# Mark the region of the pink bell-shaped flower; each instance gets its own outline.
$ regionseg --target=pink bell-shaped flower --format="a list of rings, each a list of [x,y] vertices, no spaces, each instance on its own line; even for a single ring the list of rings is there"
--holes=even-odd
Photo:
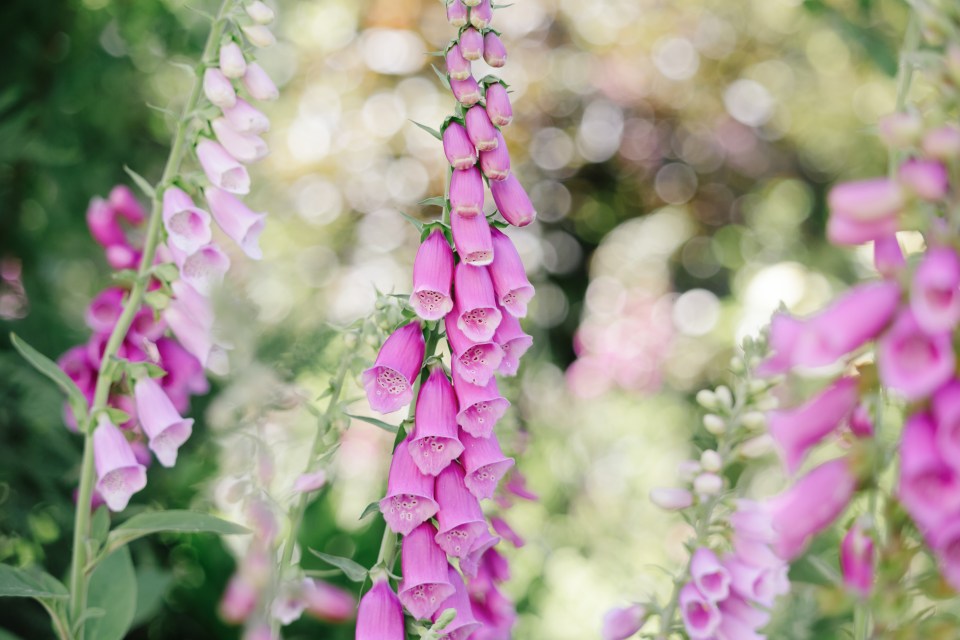
[[[502,313],[501,322],[496,331],[493,340],[502,348],[503,356],[497,372],[505,376],[514,376],[518,371],[520,360],[533,343],[533,338],[522,330],[519,319],[508,313]]]
[[[265,226],[266,214],[254,212],[239,199],[227,191],[216,187],[207,187],[204,193],[214,218],[220,227],[244,252],[249,257],[256,260],[262,259],[262,252],[259,246],[259,238]]]
[[[495,82],[488,85],[485,92],[485,102],[487,113],[492,123],[499,127],[503,127],[507,126],[511,123],[513,116],[512,108],[506,87],[501,82]]]
[[[149,447],[163,466],[172,467],[176,462],[178,450],[189,438],[192,432],[193,419],[181,417],[171,401],[158,383],[149,377],[144,377],[137,381],[134,392],[139,420],[142,427],[149,440]]]
[[[448,555],[459,558],[467,556],[477,539],[488,531],[486,522],[478,500],[469,490],[465,483],[465,471],[457,464],[450,464],[437,476],[435,489],[437,502],[439,506],[438,517],[439,529],[435,538],[437,543]]]
[[[438,366],[434,368],[420,389],[416,405],[414,430],[410,437],[409,451],[419,469],[425,474],[436,476],[463,452],[463,446],[458,439],[457,418],[457,403],[453,388],[442,368]]]
[[[502,232],[498,229],[491,229],[494,258],[488,270],[491,277],[500,307],[504,308],[509,314],[518,318],[527,316],[527,305],[534,295],[534,289],[527,278],[525,269],[518,253],[511,240]]]
[[[477,621],[473,614],[470,598],[467,589],[458,571],[452,567],[448,567],[448,580],[453,585],[454,593],[441,603],[433,617],[434,622],[447,609],[456,609],[456,615],[443,631],[446,638],[450,640],[467,640],[473,633],[481,628],[481,624]]]
[[[402,544],[401,561],[403,577],[398,588],[399,599],[410,613],[417,619],[428,619],[454,591],[454,586],[449,582],[447,557],[435,541],[436,530],[431,523],[422,523],[404,538]]]
[[[456,305],[461,312],[456,324],[470,340],[478,343],[490,341],[501,321],[502,315],[497,306],[495,298],[494,287],[486,267],[480,267],[461,262],[456,266],[454,278],[454,289]]]
[[[162,215],[164,226],[168,235],[168,241],[187,254],[191,254],[211,241],[210,216],[206,211],[196,207],[188,194],[176,187],[169,187],[163,193]]]
[[[464,334],[458,326],[459,310],[455,305],[445,318],[446,332],[452,354],[459,365],[458,370],[459,375],[469,383],[485,387],[497,369],[502,367],[504,352],[499,344],[495,340],[478,343],[474,342]]]
[[[397,533],[407,535],[415,528],[435,515],[438,510],[438,504],[434,499],[434,478],[424,474],[420,471],[409,452],[409,440],[405,440],[398,445],[394,453],[388,476],[388,484],[386,496],[378,504],[388,526]]]
[[[453,300],[450,294],[454,265],[453,253],[443,233],[439,230],[433,230],[420,246],[414,263],[413,274],[413,290],[410,297],[410,303],[417,315],[425,320],[439,320],[448,314],[453,307]]]
[[[450,165],[456,170],[463,171],[475,165],[477,161],[477,151],[467,134],[466,129],[458,122],[452,121],[445,128],[442,135],[443,150]]]
[[[457,214],[451,214],[452,233],[457,252],[464,263],[476,266],[485,266],[491,264],[494,258],[494,250],[490,226],[485,217],[481,215],[465,216]]]
[[[380,349],[374,366],[364,371],[362,377],[369,403],[374,410],[383,413],[390,413],[412,402],[412,384],[421,367],[426,349],[421,328],[417,321],[401,327],[388,337]]]
[[[360,602],[357,614],[356,631],[355,640],[405,640],[406,636],[402,604],[385,578],[375,584],[363,597]]]
[[[951,378],[955,370],[955,355],[950,331],[944,331],[930,336],[922,330],[912,310],[904,309],[884,336],[879,339],[877,349],[877,362],[881,381],[887,386],[898,391],[908,400],[917,400],[931,394]]]
[[[249,194],[250,179],[246,169],[218,143],[206,138],[202,138],[195,149],[201,165],[207,177],[213,185],[236,194]]]
[[[453,378],[459,406],[459,411],[457,415],[457,422],[463,430],[473,436],[483,438],[490,437],[496,424],[510,406],[509,401],[502,397],[498,391],[495,378],[490,378],[486,385],[480,386],[471,384],[464,379],[459,370],[461,365],[456,361],[453,366]]]
[[[495,435],[483,438],[473,436],[465,431],[461,430],[459,438],[464,448],[461,458],[465,471],[465,485],[479,500],[492,498],[500,481],[514,464],[514,460],[505,456],[502,451]]]
[[[105,417],[101,417],[100,421],[93,434],[94,457],[97,476],[96,490],[102,497],[111,511],[119,512],[125,509],[132,495],[146,487],[146,468],[138,462],[129,442],[120,430]]]

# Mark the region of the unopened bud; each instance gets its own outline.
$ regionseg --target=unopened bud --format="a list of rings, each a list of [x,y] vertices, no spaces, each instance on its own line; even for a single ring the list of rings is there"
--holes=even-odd
[[[718,402],[723,406],[729,409],[733,406],[733,396],[729,388],[725,385],[721,385],[716,388],[715,392]]]
[[[682,481],[691,482],[696,475],[700,473],[702,469],[700,463],[695,460],[684,460],[679,463],[678,468],[678,476]]]
[[[694,489],[697,494],[702,495],[717,495],[723,490],[723,479],[718,475],[714,473],[705,473],[698,476],[694,481]]]
[[[736,374],[739,374],[745,371],[746,366],[743,358],[739,356],[733,356],[730,361],[729,366],[732,372]]]
[[[270,29],[263,25],[259,25],[243,26],[242,30],[251,44],[259,48],[264,48],[272,46],[276,42],[276,38]]]
[[[681,488],[655,488],[650,491],[650,498],[651,502],[662,509],[670,511],[676,511],[688,508],[693,504],[693,495],[688,491]]]
[[[776,397],[772,396],[767,397],[763,398],[756,403],[755,406],[758,411],[764,412],[771,411],[779,407],[779,401]]]
[[[774,447],[774,442],[772,438],[769,434],[764,434],[748,440],[747,440],[740,445],[739,451],[742,456],[749,459],[759,458],[767,455],[773,451]]]
[[[719,472],[722,468],[722,459],[719,454],[719,453],[714,450],[706,450],[702,452],[700,459],[700,463],[703,469],[708,472]]]
[[[272,23],[275,17],[274,11],[263,2],[258,0],[244,7],[249,17],[257,23],[262,25],[266,25]]]
[[[748,386],[751,393],[754,394],[759,394],[769,388],[770,382],[769,380],[761,379],[751,379]]]
[[[696,402],[706,409],[711,410],[715,410],[718,406],[716,396],[712,390],[702,389],[696,395]]]
[[[881,119],[879,123],[879,131],[881,137],[887,146],[896,149],[908,149],[917,143],[923,131],[923,122],[917,114],[911,113],[894,113]]]
[[[764,427],[766,423],[765,415],[759,411],[751,411],[744,414],[741,419],[741,423],[748,429],[754,430],[758,430]]]
[[[726,432],[727,425],[725,421],[719,416],[715,414],[706,414],[703,419],[703,424],[708,432],[714,435],[720,435]]]

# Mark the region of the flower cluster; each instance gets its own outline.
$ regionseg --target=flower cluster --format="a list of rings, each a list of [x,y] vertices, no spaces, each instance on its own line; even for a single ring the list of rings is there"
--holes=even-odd
[[[440,135],[451,170],[444,214],[450,213],[449,227],[442,222],[425,225],[423,240],[415,261],[410,306],[419,319],[400,327],[384,342],[373,367],[364,372],[363,381],[371,407],[384,414],[415,401],[412,431],[397,444],[389,472],[387,493],[379,506],[390,530],[402,535],[402,578],[396,595],[382,575],[361,602],[358,615],[357,639],[403,639],[403,606],[417,620],[432,620],[447,638],[508,639],[515,617],[512,605],[495,586],[509,577],[506,562],[495,548],[500,538],[492,533],[479,501],[493,497],[501,480],[515,462],[504,454],[493,428],[511,404],[500,394],[494,374],[516,375],[520,358],[533,342],[519,326],[534,292],[511,239],[484,215],[485,180],[500,215],[513,226],[524,226],[535,219],[534,207],[511,169],[509,154],[500,128],[510,123],[512,112],[504,83],[487,76],[482,87],[473,76],[471,62],[483,58],[489,66],[501,67],[507,54],[496,32],[489,28],[493,10],[489,0],[454,0],[446,4],[449,21],[461,30],[446,50],[448,82],[458,103],[456,115],[447,119]],[[450,374],[433,353],[443,327],[451,356]],[[518,497],[533,497],[522,489],[522,476],[517,475],[508,490]],[[497,532],[523,543],[502,520],[496,520]]]
[[[194,205],[188,181],[177,177],[179,146],[185,141],[187,125],[198,119],[192,103],[180,126],[170,162],[154,197],[155,210],[150,222],[131,190],[124,186],[114,188],[107,199],[94,198],[87,211],[88,226],[94,239],[105,248],[106,258],[124,285],[108,288],[94,298],[84,318],[93,333],[87,344],[69,349],[58,362],[94,407],[100,376],[109,376],[108,410],[93,417],[93,441],[97,479],[94,497],[116,512],[125,508],[132,494],[144,488],[151,450],[163,466],[174,466],[178,450],[191,435],[193,420],[181,417],[189,408],[190,396],[208,391],[204,370],[225,374],[227,364],[225,352],[213,336],[213,312],[209,296],[231,264],[225,252],[214,242],[210,213]],[[236,195],[249,193],[250,179],[244,164],[264,157],[267,147],[258,134],[268,130],[268,119],[237,94],[233,80],[243,85],[242,94],[261,101],[277,98],[277,89],[257,63],[248,61],[233,35],[227,35],[219,50],[219,69],[206,59],[202,86],[209,101],[222,109],[223,116],[200,124],[211,127],[219,143],[201,134],[195,145],[196,156],[210,184],[202,190],[216,224],[252,258],[260,258],[258,239],[266,216],[251,211]],[[226,19],[231,26],[250,23],[240,28],[252,45],[267,46],[274,40],[266,24],[273,20],[273,11],[260,1],[246,6],[246,16]],[[146,287],[143,307],[128,309],[133,288]],[[106,353],[118,325],[130,327],[111,353]],[[67,408],[67,424],[76,429],[81,418]],[[158,247],[161,221],[166,243]]]

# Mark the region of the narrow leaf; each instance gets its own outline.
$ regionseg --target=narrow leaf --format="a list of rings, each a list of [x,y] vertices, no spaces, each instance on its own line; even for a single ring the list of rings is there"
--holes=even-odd
[[[87,613],[95,609],[103,609],[104,615],[87,619],[84,624],[84,637],[99,640],[123,640],[133,621],[137,598],[137,581],[129,550],[122,548],[109,555],[97,565],[90,578]]]
[[[179,278],[179,268],[173,263],[163,263],[153,267],[152,272],[159,278],[167,283],[175,281]]]
[[[88,405],[85,397],[77,386],[58,365],[25,342],[15,334],[10,334],[10,341],[23,358],[42,374],[59,386],[66,395],[72,407],[77,408],[81,408],[80,414],[85,415],[88,410]]]
[[[155,198],[155,191],[153,187],[146,179],[126,165],[124,165],[124,169],[141,191],[151,199]]]
[[[442,134],[438,131],[428,126],[412,120],[410,121],[414,124],[430,134],[438,140],[442,140]]]
[[[144,301],[151,307],[159,311],[164,310],[168,305],[170,300],[170,296],[159,290],[147,292],[144,296]]]
[[[402,216],[416,228],[419,233],[423,233],[424,223],[403,212],[400,212]]]
[[[354,561],[348,558],[326,554],[310,548],[310,552],[325,562],[340,569],[349,580],[356,582],[361,582],[365,580],[368,574],[367,569]]]
[[[371,514],[379,512],[379,502],[374,501],[368,504],[358,519],[362,520]]]
[[[90,538],[97,543],[98,548],[105,543],[109,532],[110,522],[109,512],[106,506],[101,506],[95,512],[91,521]]]
[[[130,414],[120,409],[112,407],[107,407],[104,411],[112,423],[116,425],[120,425],[128,422],[131,418]]]
[[[20,597],[54,599],[64,599],[68,597],[67,589],[55,578],[41,571],[19,569],[0,563],[0,597]]]
[[[419,205],[424,206],[433,206],[446,207],[446,198],[442,196],[434,196],[436,197],[427,198],[422,200],[418,202]]]
[[[107,547],[109,552],[141,537],[160,532],[203,533],[213,533],[221,535],[232,535],[249,533],[247,529],[239,525],[205,513],[181,510],[164,511],[141,513],[131,518],[114,529],[109,535]]]
[[[447,75],[440,70],[436,65],[431,64],[431,67],[445,88],[449,90],[451,88],[450,81]]]
[[[348,417],[368,423],[395,435],[398,431],[398,427],[375,418],[364,416],[355,415],[347,413]]]

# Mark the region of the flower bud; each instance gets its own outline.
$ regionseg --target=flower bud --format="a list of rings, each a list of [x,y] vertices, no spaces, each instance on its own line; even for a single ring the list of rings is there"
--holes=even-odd
[[[908,149],[918,142],[923,131],[923,123],[918,115],[911,113],[895,113],[882,118],[879,123],[880,136],[888,147],[899,149]]]
[[[601,636],[603,640],[625,640],[637,633],[644,624],[647,614],[646,608],[638,603],[627,607],[610,609],[604,616]]]
[[[695,478],[693,483],[695,492],[700,495],[718,495],[723,489],[723,479],[718,475],[714,473],[703,473]]]
[[[862,524],[858,522],[853,525],[844,538],[840,550],[840,561],[844,582],[847,588],[863,599],[869,595],[874,581],[874,543]]]
[[[716,473],[722,469],[723,463],[719,453],[714,450],[706,450],[702,452],[700,459],[700,463],[704,471]]]
[[[489,187],[498,210],[505,220],[512,225],[519,227],[526,226],[535,220],[536,212],[528,195],[514,174],[512,172],[506,179],[490,181]]]
[[[745,441],[740,446],[739,452],[744,458],[751,459],[759,458],[767,455],[774,450],[774,442],[772,437],[767,433]]]
[[[222,108],[232,107],[236,101],[236,93],[229,79],[217,68],[211,67],[204,72],[203,85],[204,95],[216,106]]]
[[[446,66],[449,77],[453,80],[466,80],[471,74],[471,64],[461,53],[460,47],[455,44],[447,50],[445,57]]]
[[[472,26],[479,30],[485,29],[492,21],[493,15],[492,5],[490,0],[481,0],[476,6],[471,9],[469,19]]]
[[[726,432],[727,426],[725,421],[719,416],[715,414],[706,414],[703,418],[703,425],[708,432],[714,435],[720,435]]]
[[[938,161],[911,159],[901,164],[898,173],[899,182],[911,193],[920,199],[933,202],[940,200],[945,197],[949,189],[949,179],[946,167]]]
[[[237,43],[231,41],[221,47],[219,53],[219,64],[221,72],[228,78],[238,78],[242,77],[246,69],[246,63],[241,49]]]
[[[479,152],[489,151],[496,148],[498,144],[497,134],[497,130],[493,125],[488,116],[485,109],[482,106],[476,105],[467,110],[464,118],[467,133],[471,141]]]
[[[683,460],[678,465],[677,473],[679,478],[687,482],[692,482],[693,478],[702,471],[702,468],[699,461],[695,460]]]
[[[457,122],[451,122],[444,130],[442,136],[443,150],[450,165],[456,170],[467,170],[477,162],[477,151],[470,139],[465,128]]]
[[[243,79],[244,86],[254,99],[264,101],[268,101],[275,100],[279,95],[278,89],[272,80],[259,64],[255,62],[251,62],[247,66]]]
[[[268,27],[261,25],[251,25],[242,27],[242,31],[246,36],[250,43],[259,48],[266,48],[272,46],[277,40],[272,32]]]
[[[471,76],[464,80],[460,80],[450,79],[451,90],[458,102],[467,107],[475,105],[480,99],[480,89],[476,79]]]
[[[263,2],[258,0],[245,7],[246,12],[250,18],[259,24],[264,25],[270,24],[275,19],[275,14],[273,10]]]
[[[721,406],[728,409],[733,407],[733,397],[729,388],[724,385],[720,385],[715,390],[716,397]]]
[[[497,82],[487,86],[485,94],[486,109],[489,117],[492,123],[500,127],[508,126],[512,120],[513,116],[512,108],[506,88],[503,84]]]
[[[469,61],[475,61],[481,59],[483,52],[483,36],[475,29],[471,27],[463,31],[460,36],[458,43],[462,56]]]
[[[714,392],[707,389],[702,389],[696,395],[696,400],[699,405],[708,410],[714,410],[719,407],[716,396]]]
[[[753,430],[758,430],[762,428],[766,425],[766,417],[761,411],[751,411],[744,414],[741,419],[741,424],[747,428]]]
[[[950,125],[943,125],[945,126],[930,130],[924,137],[922,146],[925,153],[934,158],[946,161],[950,161],[960,156],[960,129]]]
[[[690,507],[693,503],[693,495],[688,491],[681,488],[674,488],[670,487],[666,488],[655,488],[650,491],[650,498],[651,502],[662,509],[669,511],[679,511]]]
[[[483,54],[484,59],[490,67],[499,68],[505,65],[507,57],[507,51],[501,39],[493,31],[489,31],[484,35]]]
[[[446,4],[447,19],[451,26],[459,28],[467,24],[467,9],[461,0],[452,0]]]

